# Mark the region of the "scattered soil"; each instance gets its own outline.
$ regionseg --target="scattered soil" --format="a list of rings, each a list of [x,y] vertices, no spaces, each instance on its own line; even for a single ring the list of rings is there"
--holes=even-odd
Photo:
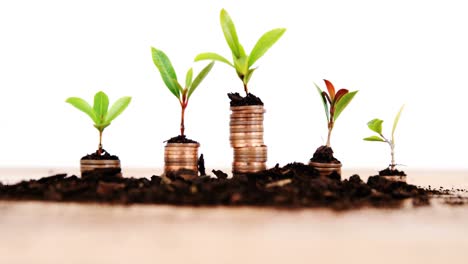
[[[199,142],[186,138],[185,134],[184,136],[180,135],[175,137],[168,139],[170,140],[168,140],[164,142],[171,143],[197,143]]]
[[[98,150],[95,152],[82,157],[81,160],[119,160],[119,157],[114,155],[112,155],[109,153],[104,149],[103,148],[101,154],[97,153],[100,151]]]
[[[228,93],[228,97],[229,97],[231,101],[230,104],[231,107],[238,106],[260,105],[264,105],[260,98],[250,93],[246,94],[248,95],[244,97],[242,96],[238,93]]]
[[[379,176],[406,176],[406,175],[404,171],[400,171],[396,169],[393,169],[387,168],[379,172]]]
[[[230,178],[223,171],[213,170],[214,177],[208,176],[200,176],[192,179],[176,175],[161,176],[153,176],[149,178],[120,178],[115,176],[115,171],[100,171],[83,178],[61,174],[43,178],[39,180],[31,180],[12,185],[0,185],[0,199],[7,200],[33,200],[52,201],[101,202],[115,204],[132,204],[136,203],[151,204],[163,204],[193,206],[263,206],[288,209],[325,207],[340,210],[367,207],[388,208],[401,206],[405,200],[410,199],[415,206],[428,205],[430,197],[445,194],[436,190],[427,190],[402,182],[392,182],[378,176],[371,176],[367,182],[363,182],[358,175],[354,175],[348,179],[342,181],[340,175],[334,173],[327,177],[321,177],[313,167],[299,163],[292,163],[283,167],[277,166],[271,169],[254,174],[240,175]]]
[[[340,161],[333,156],[333,151],[331,147],[328,147],[325,145],[318,147],[317,149],[310,160],[310,161],[314,162],[329,163],[341,163]]]

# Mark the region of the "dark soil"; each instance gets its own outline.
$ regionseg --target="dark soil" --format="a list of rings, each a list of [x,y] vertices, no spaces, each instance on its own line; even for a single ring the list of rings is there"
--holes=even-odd
[[[43,178],[39,180],[31,180],[12,185],[0,185],[0,199],[7,200],[33,200],[52,201],[101,202],[115,204],[163,204],[193,206],[263,206],[279,208],[311,208],[322,207],[340,210],[367,207],[387,208],[400,206],[404,200],[411,199],[414,206],[428,205],[431,196],[443,194],[435,190],[427,190],[401,182],[389,181],[377,176],[370,177],[367,183],[363,182],[358,175],[353,175],[350,179],[342,180],[336,172],[329,177],[320,177],[317,171],[310,166],[299,163],[294,163],[281,167],[277,166],[269,170],[254,174],[238,175],[232,178],[228,178],[225,172],[212,170],[216,177],[200,176],[192,180],[173,175],[163,177],[155,176],[148,178],[117,178],[112,171],[105,173],[101,171],[83,178],[62,174]]]
[[[318,147],[317,149],[310,160],[310,161],[314,162],[329,163],[341,163],[340,161],[333,156],[333,151],[331,147],[328,147],[325,145]]]
[[[400,171],[396,169],[393,169],[387,168],[379,172],[379,176],[406,176],[406,175],[404,171]]]
[[[99,154],[99,150],[96,150],[96,152],[87,155],[82,157],[81,160],[119,160],[119,157],[114,155],[112,155],[109,153],[104,149],[103,148],[101,154]]]
[[[244,97],[242,96],[238,93],[228,93],[228,97],[229,97],[231,101],[230,104],[231,107],[238,106],[260,105],[264,105],[260,98],[250,93],[246,94],[248,95]]]
[[[199,142],[186,138],[186,137],[184,134],[183,136],[179,135],[179,136],[174,137],[164,142],[171,143],[197,143]]]

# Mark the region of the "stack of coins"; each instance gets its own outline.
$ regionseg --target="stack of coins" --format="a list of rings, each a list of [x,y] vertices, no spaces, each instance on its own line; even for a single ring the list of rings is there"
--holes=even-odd
[[[165,163],[164,170],[166,174],[171,173],[176,173],[180,170],[185,170],[185,172],[189,171],[193,171],[195,177],[198,173],[198,151],[200,144],[198,143],[168,143],[165,147]]]
[[[90,160],[82,159],[84,160],[80,160],[80,170],[82,175],[89,173],[96,170],[111,169],[113,169],[120,170],[121,168],[120,160]],[[121,173],[118,173],[116,176],[122,177]]]
[[[243,106],[231,107],[230,136],[230,143],[234,150],[233,173],[251,173],[260,171],[266,169],[267,153],[267,148],[264,144],[263,135],[263,120],[265,111],[263,105],[255,105],[251,106]]]
[[[308,165],[312,166],[319,171],[320,176],[329,176],[331,173],[336,172],[340,175],[341,175],[341,170],[342,164],[340,163],[328,163],[314,162],[310,161]]]

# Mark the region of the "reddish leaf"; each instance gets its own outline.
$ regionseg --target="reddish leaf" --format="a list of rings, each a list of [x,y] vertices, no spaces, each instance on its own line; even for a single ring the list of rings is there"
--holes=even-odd
[[[349,92],[347,89],[342,89],[338,90],[338,91],[335,96],[335,103],[337,103],[341,98],[342,97]]]
[[[322,95],[325,99],[326,98],[330,105],[332,105],[332,104],[331,100],[329,96],[326,92],[322,91]]]
[[[335,89],[332,83],[329,81],[325,79],[324,80],[324,81],[326,85],[328,92],[332,101],[334,100],[335,96]]]

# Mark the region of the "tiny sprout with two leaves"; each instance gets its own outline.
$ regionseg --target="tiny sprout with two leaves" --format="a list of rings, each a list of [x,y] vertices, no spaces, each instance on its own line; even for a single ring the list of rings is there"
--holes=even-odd
[[[95,94],[93,107],[87,102],[83,99],[76,97],[70,97],[65,101],[85,113],[92,119],[94,123],[94,127],[99,130],[99,136],[98,155],[101,155],[103,150],[102,145],[102,134],[105,128],[110,125],[112,121],[124,111],[131,102],[131,97],[126,96],[119,99],[109,108],[109,98],[104,92],[100,91]]]
[[[404,108],[404,104],[398,112],[394,120],[391,135],[391,139],[386,138],[382,133],[382,126],[383,120],[377,118],[372,120],[367,123],[368,128],[371,130],[378,134],[379,135],[375,135],[368,137],[367,137],[362,140],[369,141],[384,142],[388,144],[390,147],[391,153],[391,157],[390,170],[394,170],[397,164],[396,165],[394,155],[395,141],[394,134],[398,123],[400,118],[401,113]]]
[[[209,52],[200,54],[195,57],[195,61],[206,60],[213,60],[222,62],[227,64],[234,68],[238,76],[243,83],[246,94],[249,93],[247,85],[253,73],[257,69],[252,67],[257,60],[263,56],[277,41],[284,33],[287,30],[283,28],[279,28],[271,30],[262,35],[248,55],[239,41],[234,23],[226,10],[222,9],[220,13],[220,21],[224,36],[232,54],[233,61],[232,63],[224,57],[216,53]]]
[[[182,85],[178,82],[176,74],[171,62],[166,54],[162,51],[152,47],[152,55],[153,61],[155,65],[158,69],[160,73],[161,77],[165,84],[172,94],[178,98],[181,108],[181,114],[180,135],[184,137],[185,129],[184,122],[185,110],[188,104],[190,98],[192,94],[211,70],[215,62],[210,63],[202,69],[198,75],[193,80],[193,69],[191,68],[187,71],[185,82],[185,88],[182,88]]]
[[[335,94],[335,89],[332,83],[328,80],[324,80],[328,91],[328,94],[324,91],[316,84],[315,85],[322,99],[323,104],[328,124],[328,133],[326,146],[331,148],[330,143],[331,133],[335,122],[342,112],[352,100],[358,91],[354,91],[350,92],[346,89],[340,89]]]

